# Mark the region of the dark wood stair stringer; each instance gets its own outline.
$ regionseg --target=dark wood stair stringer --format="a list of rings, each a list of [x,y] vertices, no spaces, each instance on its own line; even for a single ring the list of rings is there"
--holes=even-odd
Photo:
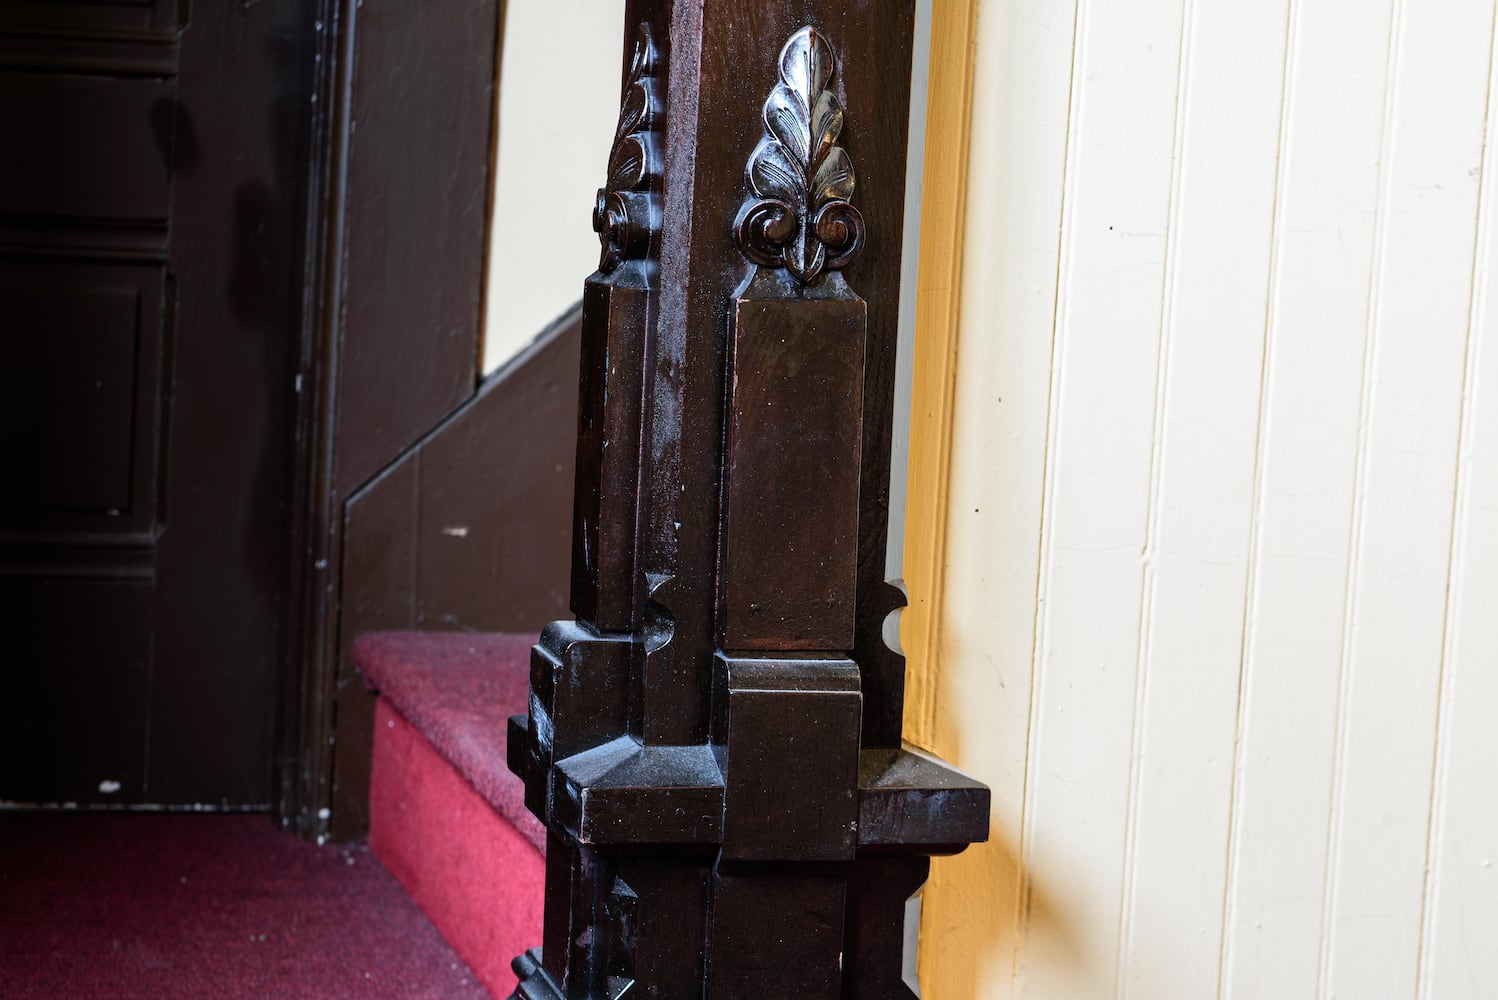
[[[375,697],[357,671],[350,650],[358,636],[372,631],[413,630],[537,633],[546,622],[565,613],[571,524],[580,314],[573,308],[479,386],[478,391],[346,502],[343,520],[343,595],[340,620],[332,829],[334,839],[355,839],[369,828],[369,773]]]

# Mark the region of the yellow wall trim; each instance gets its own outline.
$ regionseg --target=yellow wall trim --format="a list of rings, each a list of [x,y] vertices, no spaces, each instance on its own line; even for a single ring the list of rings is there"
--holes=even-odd
[[[910,602],[902,618],[902,644],[908,664],[904,725],[906,739],[930,749],[934,739],[941,596],[946,539],[946,518],[961,279],[961,268],[969,152],[977,0],[934,0],[933,13],[914,354],[904,578]]]

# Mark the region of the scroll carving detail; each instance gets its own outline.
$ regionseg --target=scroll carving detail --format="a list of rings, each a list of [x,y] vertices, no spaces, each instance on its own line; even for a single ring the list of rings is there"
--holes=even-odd
[[[661,85],[656,75],[659,67],[658,53],[647,25],[640,25],[630,73],[626,86],[609,162],[606,186],[599,190],[592,223],[603,247],[599,269],[608,274],[626,260],[643,258],[648,254],[651,238],[659,229],[659,208],[656,196],[650,189],[661,168],[661,139],[659,131],[662,115]]]
[[[810,25],[794,33],[779,55],[779,81],[764,105],[763,117],[767,131],[750,157],[747,169],[748,183],[756,198],[743,205],[734,228],[740,250],[752,261],[766,267],[784,267],[802,284],[811,284],[827,271],[842,268],[855,258],[864,244],[865,228],[861,214],[849,201],[855,188],[855,174],[849,154],[837,143],[844,124],[844,108],[829,87],[836,68],[836,57],[825,37]]]

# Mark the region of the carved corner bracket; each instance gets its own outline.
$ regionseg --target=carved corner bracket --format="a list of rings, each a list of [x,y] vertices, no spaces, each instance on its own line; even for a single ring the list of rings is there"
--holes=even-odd
[[[592,226],[599,235],[602,248],[599,270],[608,274],[626,260],[647,257],[651,240],[660,227],[658,198],[650,188],[660,175],[662,143],[659,128],[663,115],[662,85],[657,75],[661,60],[648,26],[643,23],[638,30],[634,53],[609,162],[606,186],[598,191]]]
[[[734,234],[742,254],[764,267],[786,268],[802,286],[814,282],[826,272],[844,267],[856,257],[864,245],[865,227],[861,214],[849,201],[855,188],[855,174],[849,154],[837,144],[844,122],[844,108],[829,87],[836,68],[836,57],[826,38],[810,25],[797,30],[779,54],[779,81],[764,104],[763,115],[767,131],[750,157],[746,173],[753,197],[739,210]]]

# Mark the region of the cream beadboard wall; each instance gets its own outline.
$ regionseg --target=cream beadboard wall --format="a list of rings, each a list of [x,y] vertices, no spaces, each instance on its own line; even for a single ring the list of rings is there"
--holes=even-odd
[[[914,734],[993,785],[993,842],[937,864],[923,904],[921,978],[927,1000],[1209,1000],[1492,1000],[1498,993],[1498,164],[1488,140],[1494,128],[1494,0],[980,0],[973,35],[972,121],[947,455],[910,482],[912,527],[937,496],[946,536],[934,591],[933,656],[912,649]],[[939,412],[942,378],[923,380],[917,361],[916,419]]]
[[[482,368],[487,374],[509,360],[582,297],[583,282],[598,264],[599,242],[590,225],[596,191],[603,183],[619,110],[624,7],[622,0],[511,0],[505,3],[499,103],[497,110],[497,160],[490,238]]]

